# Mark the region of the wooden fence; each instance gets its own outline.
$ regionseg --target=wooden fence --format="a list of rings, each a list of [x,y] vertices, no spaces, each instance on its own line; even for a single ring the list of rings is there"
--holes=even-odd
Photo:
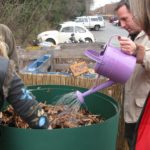
[[[83,77],[74,77],[70,75],[71,76],[52,74],[31,74],[33,73],[21,74],[20,72],[20,76],[26,85],[49,85],[47,84],[56,85],[67,85],[81,87],[87,88],[91,88],[95,83],[100,84],[106,81],[106,79],[102,78],[104,79],[85,78]],[[124,127],[122,107],[123,105],[122,90],[122,86],[118,84],[116,84],[101,91],[101,92],[114,98],[119,103],[121,107],[121,111],[119,127],[117,145],[117,150],[128,150],[127,144],[126,143],[124,139]]]

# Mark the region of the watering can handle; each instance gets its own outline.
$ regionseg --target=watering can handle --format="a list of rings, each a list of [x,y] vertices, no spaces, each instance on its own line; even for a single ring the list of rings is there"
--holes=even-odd
[[[99,63],[101,63],[101,59],[99,57],[99,53],[94,50],[86,50],[84,53],[84,54],[93,60]]]
[[[105,46],[108,46],[106,45],[110,46],[111,40],[115,37],[119,37],[121,36],[116,34],[112,36],[111,36],[109,40],[108,41]]]

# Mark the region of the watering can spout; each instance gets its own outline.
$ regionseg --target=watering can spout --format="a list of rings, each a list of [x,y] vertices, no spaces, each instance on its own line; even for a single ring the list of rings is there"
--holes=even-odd
[[[85,97],[98,91],[108,87],[114,84],[116,82],[109,80],[104,83],[95,87],[94,87],[83,93],[82,93],[79,91],[76,92],[77,97],[80,102],[83,103],[84,101],[84,97]]]

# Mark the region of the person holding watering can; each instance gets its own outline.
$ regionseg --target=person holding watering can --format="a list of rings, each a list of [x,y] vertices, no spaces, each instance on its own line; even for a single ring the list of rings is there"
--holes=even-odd
[[[129,38],[124,37],[120,37],[118,38],[120,43],[121,48],[123,52],[129,55],[133,55],[136,57],[137,61],[135,69],[132,75],[125,85],[124,102],[124,110],[125,130],[125,136],[128,142],[130,149],[131,150],[132,149],[133,137],[135,128],[140,115],[142,110],[147,96],[150,88],[150,40],[149,42],[148,37],[146,34],[137,23],[135,19],[135,17],[132,13],[130,9],[130,6],[128,2],[124,0],[122,0],[122,1],[118,3],[118,5],[115,10],[119,19],[121,27],[125,28],[129,33]]]

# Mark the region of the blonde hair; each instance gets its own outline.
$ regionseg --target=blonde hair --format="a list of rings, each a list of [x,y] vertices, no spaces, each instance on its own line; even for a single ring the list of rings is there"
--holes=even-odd
[[[135,13],[135,16],[139,24],[145,32],[149,35],[150,35],[150,0],[129,0],[131,9],[133,12],[134,15]]]
[[[5,42],[1,41],[0,42],[0,56],[2,56],[8,59],[9,59],[8,56],[8,55],[7,51],[8,47]]]

